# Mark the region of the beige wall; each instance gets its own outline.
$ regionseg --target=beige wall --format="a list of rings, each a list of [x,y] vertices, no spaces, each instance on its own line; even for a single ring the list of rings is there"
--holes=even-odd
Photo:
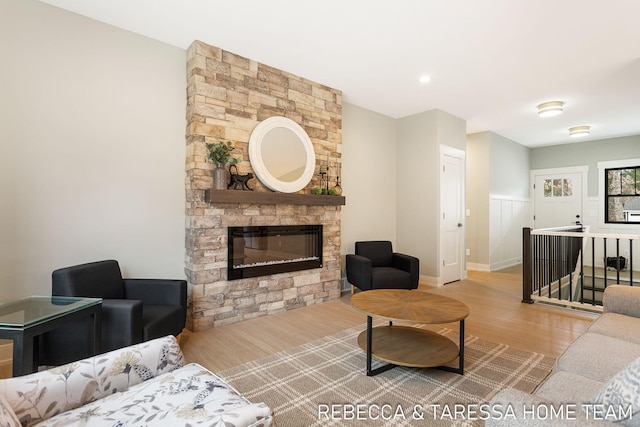
[[[423,282],[437,284],[439,275],[439,211],[439,180],[440,146],[445,145],[462,151],[466,149],[465,121],[440,110],[434,110],[399,119],[394,119],[345,103],[343,107],[343,165],[344,187],[347,203],[342,212],[342,254],[353,253],[355,240],[384,239],[393,241],[395,250],[417,256],[421,261],[420,275]]]
[[[362,240],[390,240],[395,243],[396,237],[396,120],[389,117],[344,102],[343,107],[343,140],[342,169],[343,193],[348,200],[341,213],[342,223],[342,254],[354,253],[354,242]]]
[[[0,299],[5,300],[20,296],[49,292],[51,270],[63,266],[105,258],[119,258],[126,276],[184,277],[185,201],[185,169],[186,51],[31,0],[0,2],[0,55],[7,65],[0,68],[3,91],[0,106],[2,116],[0,170]],[[448,137],[464,131],[464,122],[441,111],[426,112],[413,118],[398,120],[344,103],[342,183],[347,202],[342,211],[341,255],[352,252],[355,240],[378,238],[393,240],[397,250],[418,253],[430,270],[437,274],[436,261],[431,251],[437,246],[436,209],[415,210],[413,202],[429,205],[438,195],[433,182],[440,140],[458,149],[465,144]],[[418,234],[413,233],[413,224],[420,224]],[[416,119],[416,128],[404,124]],[[415,190],[427,182],[425,191]]]
[[[527,226],[530,215],[530,202],[528,201],[530,149],[492,132],[482,132],[467,135],[467,189],[466,200],[470,215],[467,219],[467,247],[470,251],[467,261],[467,267],[472,270],[496,270],[521,262],[521,228]]]
[[[482,132],[467,135],[467,150],[466,165],[467,169],[466,180],[466,207],[470,214],[466,219],[466,232],[467,248],[471,252],[467,258],[468,266],[478,270],[482,266],[488,266],[490,262],[490,255],[488,246],[489,238],[489,216],[490,148],[490,132]]]
[[[466,126],[465,121],[440,110],[432,110],[426,112],[399,119],[397,125],[397,194],[396,198],[398,251],[416,255],[420,260],[420,274],[423,281],[434,284],[439,283],[440,247],[440,202],[439,197],[440,175],[440,146],[443,145],[464,151],[466,146]]]
[[[184,243],[185,61],[185,51],[66,12],[34,0],[0,1],[0,80],[2,87],[0,102],[0,201],[0,300],[7,300],[15,297],[50,293],[50,273],[57,267],[107,258],[119,259],[125,275],[134,276],[184,278]]]

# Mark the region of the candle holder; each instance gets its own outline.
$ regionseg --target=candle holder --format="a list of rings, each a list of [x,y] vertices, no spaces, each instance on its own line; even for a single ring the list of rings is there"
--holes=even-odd
[[[341,185],[340,182],[340,177],[338,176],[336,176],[336,184],[333,189],[334,189],[336,195],[341,195],[342,191]]]
[[[321,163],[319,171],[319,175],[321,176],[320,183],[320,189],[322,190],[322,194],[328,194],[324,192],[326,191],[324,190],[328,189],[328,170],[327,165]]]

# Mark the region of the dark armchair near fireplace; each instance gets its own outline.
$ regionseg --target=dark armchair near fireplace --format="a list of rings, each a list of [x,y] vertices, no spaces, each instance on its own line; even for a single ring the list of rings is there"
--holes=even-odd
[[[375,289],[414,289],[418,288],[419,272],[419,259],[409,255],[393,252],[391,241],[361,241],[355,243],[355,254],[347,254],[346,259],[346,271],[348,283],[364,291]]]
[[[187,285],[185,280],[157,279],[123,279],[118,262],[114,260],[105,260],[58,269],[52,273],[52,295],[102,298],[102,316],[101,353],[160,337],[180,334],[185,326],[187,305]],[[59,365],[82,359],[87,357],[88,322],[79,322],[63,326],[40,337],[38,359],[39,365]]]

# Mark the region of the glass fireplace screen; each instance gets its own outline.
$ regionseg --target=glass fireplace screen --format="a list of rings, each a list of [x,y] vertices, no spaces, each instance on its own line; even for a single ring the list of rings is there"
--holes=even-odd
[[[262,226],[228,227],[228,280],[233,280],[322,267],[322,225],[290,225],[286,226]]]

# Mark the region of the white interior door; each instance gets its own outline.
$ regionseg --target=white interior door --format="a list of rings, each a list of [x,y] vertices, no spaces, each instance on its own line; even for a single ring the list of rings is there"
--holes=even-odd
[[[574,224],[578,221],[582,222],[582,173],[559,173],[534,175],[534,229],[566,226]]]
[[[464,270],[464,230],[463,226],[464,194],[464,169],[463,154],[458,155],[454,154],[441,153],[441,169],[440,200],[442,212],[440,229],[441,233],[440,245],[441,249],[441,283],[448,283],[462,279]]]

